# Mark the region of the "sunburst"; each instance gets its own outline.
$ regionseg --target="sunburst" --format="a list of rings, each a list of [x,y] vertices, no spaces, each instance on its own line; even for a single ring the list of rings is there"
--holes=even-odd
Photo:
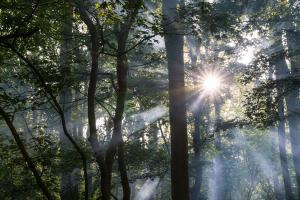
[[[203,96],[213,97],[214,99],[217,95],[221,95],[221,93],[224,88],[225,81],[224,80],[224,76],[222,76],[221,72],[217,71],[206,71],[200,75],[200,90]]]

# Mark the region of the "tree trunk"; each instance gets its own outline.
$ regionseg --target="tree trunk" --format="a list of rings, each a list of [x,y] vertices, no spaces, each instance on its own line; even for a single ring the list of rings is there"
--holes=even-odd
[[[287,200],[292,200],[294,199],[292,191],[291,180],[289,171],[288,166],[288,162],[286,148],[286,134],[284,107],[284,92],[283,85],[278,85],[277,88],[278,97],[277,95],[278,111],[278,115],[279,119],[278,126],[278,136],[280,160],[283,179],[285,191],[285,196]],[[289,71],[288,68],[284,55],[278,57],[278,59],[274,61],[275,67],[276,80],[279,80],[285,78],[289,75]],[[280,40],[278,44],[281,48],[280,49],[282,52],[284,49],[282,44],[281,37]]]
[[[87,26],[91,39],[91,46],[90,50],[91,58],[91,68],[89,81],[88,88],[88,119],[89,135],[88,139],[92,148],[95,158],[100,170],[101,182],[100,180],[102,199],[105,200],[110,199],[110,188],[107,168],[105,162],[105,155],[103,147],[99,144],[96,125],[95,108],[95,99],[97,82],[98,64],[100,49],[99,29],[98,24],[95,25],[89,15],[87,10],[80,4],[76,4],[81,17],[84,22]]]
[[[199,101],[199,105],[191,106],[194,123],[193,143],[195,170],[194,185],[193,185],[191,193],[191,199],[194,200],[198,200],[200,195],[202,179],[202,169],[200,152],[201,138],[201,130],[200,125],[204,126],[204,121],[202,120],[204,115],[201,110],[204,106],[202,102],[200,103]],[[188,36],[186,37],[189,47],[189,55],[191,62],[191,67],[193,71],[194,69],[196,74],[198,69],[199,71],[200,69],[197,65],[197,61],[199,53],[199,46],[200,46],[197,40],[192,36]],[[196,98],[192,98],[192,102],[191,105],[196,104],[198,95],[196,95]],[[194,79],[194,84],[198,84],[195,76]]]
[[[279,97],[278,104],[278,111],[280,122],[279,120],[278,129],[279,147],[280,159],[281,167],[283,178],[284,185],[285,191],[285,195],[287,200],[292,200],[294,199],[292,191],[290,174],[289,171],[288,166],[288,162],[286,150],[286,138],[284,113],[284,109],[283,98]]]
[[[125,160],[124,149],[124,142],[122,136],[122,122],[125,104],[126,99],[127,87],[127,82],[128,64],[127,57],[125,52],[126,42],[128,37],[129,29],[130,28],[122,26],[124,28],[118,32],[118,45],[117,68],[117,81],[118,85],[117,94],[117,102],[113,124],[113,133],[111,141],[109,147],[107,151],[106,160],[109,176],[109,184],[111,185],[112,168],[114,160],[115,155],[118,154],[118,161],[119,169],[121,176],[121,181],[123,189],[123,200],[130,200],[130,186],[128,180]]]
[[[106,162],[109,176],[108,179],[109,185],[111,185],[112,168],[114,160],[116,153],[118,157],[118,166],[121,177],[121,182],[123,190],[123,200],[130,200],[130,186],[127,173],[125,157],[123,136],[122,135],[122,123],[125,105],[127,89],[128,60],[127,58],[126,45],[128,38],[130,29],[136,17],[141,6],[142,1],[138,0],[133,1],[127,1],[130,5],[128,15],[126,20],[122,23],[117,24],[117,42],[118,46],[117,51],[117,79],[118,87],[116,92],[117,94],[117,100],[114,119],[113,122],[113,133],[112,137],[106,156]]]
[[[60,94],[60,104],[62,109],[64,113],[66,123],[68,128],[70,127],[71,123],[71,110],[72,92],[68,85],[68,80],[67,80],[70,75],[71,70],[70,65],[72,62],[71,49],[72,51],[72,44],[71,40],[72,36],[72,23],[73,7],[69,5],[66,5],[65,12],[66,17],[61,29],[62,39],[60,51],[60,63],[62,80],[63,88]],[[71,200],[77,195],[72,191],[72,187],[71,178],[72,170],[64,167],[61,176],[61,188],[60,195],[61,199]],[[70,144],[62,129],[60,133],[61,149],[64,156],[69,149]],[[62,158],[62,163],[68,158]]]
[[[286,99],[288,118],[289,126],[291,141],[292,152],[296,175],[297,186],[297,190],[298,198],[300,198],[300,131],[299,133],[300,127],[300,118],[299,114],[300,110],[299,87],[291,88],[291,91],[286,95]],[[291,72],[291,76],[294,78],[299,76],[300,68],[300,56],[295,52],[299,51],[300,33],[295,30],[294,31],[295,27],[291,27],[290,29],[286,31],[287,42],[288,48],[288,52],[290,56]]]
[[[215,135],[216,133],[215,140],[215,147],[218,152],[218,154],[215,159],[218,166],[216,166],[217,170],[215,173],[216,175],[214,176],[218,179],[216,187],[216,200],[221,200],[226,197],[225,196],[224,177],[224,160],[222,150],[222,146],[221,139],[220,130],[216,130]],[[218,102],[221,100],[216,100],[215,102],[215,106],[216,126],[218,126],[221,122],[221,102]]]
[[[199,112],[195,112],[194,114],[193,112],[194,124],[193,142],[194,156],[194,161],[196,166],[195,167],[196,171],[195,180],[194,184],[192,188],[191,197],[192,200],[198,200],[199,198],[202,180],[202,170],[200,153],[201,133],[200,123],[201,124],[203,124],[201,117]]]
[[[163,0],[163,13],[165,18],[164,27],[164,34],[167,57],[168,64],[169,84],[169,111],[170,123],[171,145],[171,180],[172,200],[189,200],[189,187],[188,164],[188,152],[187,129],[187,124],[185,94],[184,69],[183,46],[183,37],[179,30],[180,24],[177,22],[178,20],[177,6],[180,6],[176,0]]]
[[[98,49],[99,42],[97,34],[99,34],[95,31],[90,31],[91,35],[92,44],[92,48],[91,52],[92,60],[89,85],[88,88],[88,122],[90,131],[89,140],[89,141],[91,145],[97,162],[100,168],[101,178],[101,187],[102,199],[106,200],[110,199],[110,185],[109,183],[107,167],[106,167],[104,155],[104,151],[100,146],[98,139],[96,126],[95,107],[95,98],[97,81],[98,63],[99,51],[99,47]]]
[[[112,168],[113,164],[115,155],[118,154],[118,161],[119,169],[121,176],[121,181],[123,189],[123,199],[130,199],[130,188],[128,180],[125,160],[124,151],[124,142],[122,136],[122,122],[124,110],[126,93],[127,87],[127,72],[121,70],[120,74],[118,75],[118,80],[120,75],[121,81],[118,81],[119,85],[119,88],[117,92],[117,103],[115,116],[114,121],[114,125],[112,138],[109,147],[108,151],[107,149],[106,161],[109,177],[109,183],[111,186],[111,182]],[[123,69],[126,69],[125,66],[119,66]],[[123,76],[124,74],[126,78],[125,79],[121,78]],[[122,75],[121,76],[122,72],[124,73],[123,75]]]

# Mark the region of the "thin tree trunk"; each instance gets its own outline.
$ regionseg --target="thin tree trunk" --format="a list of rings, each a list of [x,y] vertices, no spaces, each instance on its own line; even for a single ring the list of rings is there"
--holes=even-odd
[[[100,144],[98,140],[96,125],[95,108],[95,99],[97,82],[98,62],[100,50],[99,28],[99,24],[94,25],[93,21],[88,14],[88,11],[83,8],[81,4],[76,4],[79,11],[81,17],[85,24],[86,24],[90,34],[91,40],[91,47],[90,51],[91,57],[91,67],[89,83],[88,88],[88,119],[89,131],[90,135],[89,135],[88,139],[91,145],[97,163],[100,168],[101,182],[100,180],[102,199],[105,200],[110,199],[110,188],[107,168],[105,162],[104,149]]]
[[[187,124],[185,94],[184,69],[183,46],[183,38],[182,33],[180,33],[178,20],[178,15],[177,8],[179,5],[176,0],[163,0],[163,13],[165,18],[164,25],[164,34],[167,57],[168,64],[169,84],[169,109],[170,123],[171,145],[171,182],[172,200],[189,200],[189,187],[188,164],[188,151],[187,128]]]
[[[171,152],[170,154],[169,144],[166,137],[165,136],[164,131],[163,133],[162,125],[159,119],[158,121],[158,125],[161,135],[162,138],[164,142],[165,147],[169,157],[170,159]]]
[[[92,65],[90,75],[90,79],[88,91],[88,117],[90,132],[89,140],[95,154],[96,159],[101,170],[101,183],[102,199],[110,199],[110,193],[112,170],[115,155],[118,153],[119,168],[121,175],[121,180],[123,188],[123,198],[130,200],[130,189],[128,181],[126,167],[124,158],[123,143],[121,128],[124,109],[127,86],[127,69],[128,71],[127,59],[125,52],[126,43],[129,32],[130,26],[127,26],[128,24],[121,26],[126,29],[120,30],[120,34],[118,36],[118,45],[117,68],[118,87],[117,94],[117,102],[116,111],[114,119],[114,126],[112,138],[105,157],[104,150],[100,148],[100,145],[98,141],[97,136],[95,113],[95,97],[97,80],[99,49],[99,41],[97,25],[94,25],[92,21],[87,14],[82,8],[78,7],[82,18],[84,20],[88,27],[91,37],[92,49],[91,47]]]
[[[124,143],[122,140],[121,142],[118,146],[118,164],[121,178],[121,182],[123,190],[123,200],[130,200],[131,193],[130,186],[127,173],[125,157],[124,148]]]
[[[224,160],[222,150],[222,146],[221,139],[220,130],[218,130],[214,133],[216,134],[215,141],[215,147],[217,150],[218,151],[218,155],[216,156],[216,160],[218,165],[217,167],[216,178],[218,179],[216,189],[216,198],[217,200],[221,200],[225,197],[226,193],[225,194],[224,175]],[[221,120],[221,104],[219,101],[221,100],[216,100],[215,102],[215,106],[216,126],[217,126],[220,124]]]
[[[16,142],[18,147],[21,152],[23,157],[27,164],[29,168],[32,172],[38,185],[47,199],[50,200],[54,199],[53,198],[50,192],[44,183],[34,163],[30,157],[19,135],[13,124],[13,123],[10,119],[9,115],[0,107],[0,114],[4,119],[12,134]]]
[[[80,84],[84,83],[85,86],[86,82],[84,79],[82,82],[78,82],[77,84],[77,88],[75,91],[74,97],[75,101],[74,106],[74,110],[76,113],[76,117],[75,122],[73,125],[73,136],[80,140],[81,139],[83,139],[83,124],[85,109],[85,101],[84,101],[80,99],[81,97],[82,92],[80,90]],[[78,72],[83,71],[85,67],[82,63],[82,62],[84,58],[83,53],[79,46],[75,46],[74,49],[74,56],[75,56],[74,60],[74,64],[76,64],[75,70]],[[78,39],[75,39],[75,44],[79,43]],[[79,31],[75,29],[75,34],[77,34],[80,32]]]
[[[112,138],[109,147],[108,151],[107,149],[106,162],[107,166],[109,175],[109,185],[111,185],[111,181],[112,169],[113,164],[115,155],[118,154],[118,161],[119,169],[121,176],[121,181],[123,189],[123,199],[130,199],[130,188],[128,180],[124,153],[124,142],[122,136],[122,122],[124,110],[126,93],[127,88],[127,76],[127,72],[123,71],[123,73],[125,73],[119,77],[123,80],[119,81],[118,82],[119,88],[117,92],[117,104],[115,116],[114,121],[114,125]],[[122,78],[121,77],[122,76],[123,78],[123,75],[126,77],[125,79]],[[124,66],[121,68],[125,69]]]
[[[108,176],[108,171],[105,162],[104,151],[100,146],[98,139],[96,126],[95,107],[95,98],[97,81],[98,61],[99,50],[98,46],[99,41],[97,36],[97,32],[91,32],[92,44],[92,50],[91,54],[92,58],[92,64],[91,68],[89,85],[88,90],[88,120],[90,132],[89,141],[90,142],[92,147],[98,164],[100,168],[101,178],[101,186],[102,198],[105,200],[110,199],[110,186]]]
[[[72,91],[67,85],[68,80],[66,79],[69,77],[71,70],[70,65],[72,62],[72,58],[71,54],[72,44],[71,40],[72,34],[72,27],[73,7],[68,4],[65,8],[65,13],[66,17],[61,29],[62,39],[60,51],[60,60],[61,74],[63,78],[62,83],[63,81],[63,88],[60,94],[60,104],[65,116],[66,123],[68,127],[70,127],[71,121],[71,111]],[[73,200],[76,195],[72,189],[71,176],[72,170],[67,170],[63,169],[61,176],[61,189],[60,193],[61,199]],[[70,144],[62,129],[60,131],[61,150],[65,153],[70,148]],[[62,164],[66,158],[62,157]]]
[[[198,200],[199,198],[202,180],[202,169],[201,162],[200,151],[201,135],[200,137],[201,131],[200,125],[201,123],[201,117],[199,112],[194,112],[196,113],[193,113],[194,122],[194,126],[193,141],[194,157],[194,161],[196,165],[195,167],[196,171],[195,180],[194,184],[192,188],[191,197],[192,200]]]
[[[142,4],[142,1],[138,0],[133,1],[129,1],[129,8],[133,8],[132,10],[128,10],[129,12],[128,16],[124,23],[120,23],[115,27],[119,27],[117,31],[117,42],[118,46],[117,51],[117,79],[118,87],[116,92],[117,94],[117,100],[114,119],[113,124],[114,125],[112,138],[106,155],[106,162],[109,175],[108,181],[110,186],[111,184],[112,168],[114,160],[115,155],[118,154],[118,164],[119,170],[121,177],[121,182],[123,190],[123,200],[130,200],[130,187],[127,173],[124,148],[124,143],[122,135],[122,122],[124,111],[126,98],[127,88],[128,61],[126,54],[126,45],[128,38],[130,29],[135,19]]]
[[[290,174],[289,171],[288,166],[288,162],[286,150],[286,133],[285,128],[286,130],[285,124],[284,113],[284,109],[283,98],[279,97],[278,104],[278,112],[280,120],[278,126],[279,149],[280,155],[281,170],[282,170],[283,179],[285,191],[285,195],[287,200],[292,200],[294,199],[292,191]]]
[[[114,158],[117,152],[117,147],[121,144],[119,143],[123,143],[122,134],[121,132],[123,115],[125,103],[126,90],[127,86],[127,81],[125,81],[125,85],[121,86],[122,84],[118,83],[119,87],[117,93],[117,102],[116,111],[113,123],[113,133],[112,137],[106,156],[106,164],[108,169],[109,177],[109,183],[111,186],[112,165],[113,167]],[[122,86],[122,88],[123,92],[120,91]],[[127,77],[126,73],[125,71],[125,76]]]
[[[192,107],[192,111],[194,122],[193,144],[194,156],[195,168],[196,172],[194,180],[194,184],[192,188],[191,195],[191,199],[194,200],[198,200],[199,198],[201,187],[202,180],[202,176],[201,155],[200,157],[201,130],[200,125],[204,126],[204,122],[200,119],[203,118],[203,113],[201,113],[201,109],[204,105],[201,101],[201,105],[199,101],[199,105]],[[197,67],[197,61],[199,53],[199,44],[197,40],[192,36],[188,36],[186,37],[189,47],[189,55],[191,62],[191,67],[193,71],[194,69],[197,74],[197,70],[201,70]],[[196,102],[197,102],[197,98],[193,98],[192,100],[192,104]],[[193,79],[194,83],[197,84],[197,82],[196,78]]]
[[[117,81],[118,85],[117,94],[117,100],[115,114],[113,124],[113,133],[111,141],[109,147],[107,151],[106,160],[109,176],[109,185],[111,185],[111,181],[112,169],[113,164],[115,155],[118,154],[118,159],[119,169],[121,176],[121,182],[123,189],[123,199],[130,200],[130,186],[128,180],[125,160],[124,151],[124,142],[122,136],[122,122],[125,104],[126,99],[127,87],[127,82],[128,64],[127,57],[125,53],[126,42],[129,32],[129,27],[124,27],[124,24],[122,29],[118,34],[118,45],[117,68]]]

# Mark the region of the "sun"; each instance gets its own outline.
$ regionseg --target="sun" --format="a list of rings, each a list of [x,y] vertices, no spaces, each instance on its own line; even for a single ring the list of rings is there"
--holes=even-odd
[[[203,89],[209,91],[214,91],[219,89],[221,85],[221,79],[215,75],[209,75],[205,77],[204,76],[203,83]]]
[[[202,93],[206,96],[211,96],[213,97],[217,95],[218,94],[220,94],[224,84],[224,81],[222,77],[219,73],[212,71],[213,72],[209,72],[203,73],[200,77],[200,89]]]
[[[225,71],[214,68],[211,69],[205,70],[204,70],[198,74],[193,74],[192,76],[196,81],[194,82],[194,86],[192,90],[193,92],[191,96],[193,99],[192,104],[191,102],[189,110],[190,109],[193,111],[197,110],[201,104],[206,104],[204,103],[208,101],[212,102],[221,98],[223,98],[224,94],[226,93],[225,90],[229,88],[228,85],[228,80],[229,74]]]

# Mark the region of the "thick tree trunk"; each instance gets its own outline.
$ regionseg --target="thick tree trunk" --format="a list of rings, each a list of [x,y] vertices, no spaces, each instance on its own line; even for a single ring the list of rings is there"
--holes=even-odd
[[[27,164],[29,169],[30,169],[34,176],[38,186],[39,186],[45,196],[48,200],[52,200],[53,198],[50,192],[44,183],[34,163],[30,157],[17,131],[14,126],[12,121],[11,121],[9,116],[0,106],[0,115],[2,116],[10,130],[16,142],[18,147],[21,152],[23,157]]]
[[[295,168],[297,185],[297,190],[298,198],[300,198],[300,131],[300,115],[299,117],[300,110],[299,87],[291,88],[291,90],[286,97],[287,110],[288,116],[289,127],[291,140],[291,144],[294,164]],[[297,32],[295,27],[291,27],[286,33],[288,49],[289,54],[291,57],[289,58],[291,66],[291,76],[294,78],[299,76],[300,68],[300,56],[296,54],[300,47],[300,32]]]
[[[292,200],[294,199],[292,191],[291,180],[289,171],[288,166],[288,162],[286,148],[286,128],[285,124],[284,103],[284,92],[283,87],[282,85],[278,85],[277,90],[278,94],[277,98],[278,106],[278,115],[279,119],[278,126],[278,136],[280,160],[282,173],[285,191],[285,196],[287,200]],[[287,78],[289,74],[289,72],[287,64],[285,60],[285,56],[283,55],[279,56],[275,61],[274,59],[275,68],[276,80]],[[281,37],[280,40],[278,44],[282,52],[284,49],[282,44]]]
[[[170,123],[171,145],[171,180],[172,200],[189,200],[189,187],[188,164],[188,152],[187,129],[186,104],[185,99],[184,65],[183,50],[183,37],[180,32],[179,28],[177,8],[179,5],[176,0],[163,0],[163,13],[165,18],[164,27],[164,34],[168,65],[169,83],[169,109]]]

